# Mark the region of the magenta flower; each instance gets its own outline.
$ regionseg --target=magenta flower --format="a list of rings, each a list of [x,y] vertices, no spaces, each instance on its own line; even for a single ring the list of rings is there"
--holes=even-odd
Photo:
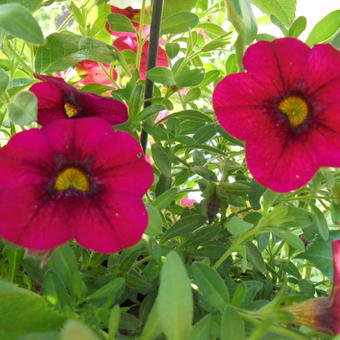
[[[42,250],[56,247],[72,239],[76,239],[81,246],[103,253],[115,252],[133,245],[139,241],[148,223],[147,213],[143,203],[142,197],[153,182],[152,167],[146,162],[141,148],[137,141],[127,133],[113,130],[107,122],[98,118],[71,119],[56,120],[40,129],[32,129],[18,133],[12,137],[8,144],[0,150],[0,236],[14,243],[27,248]]]
[[[56,119],[65,118],[99,117],[105,119],[112,125],[116,125],[125,122],[128,118],[128,112],[125,104],[112,98],[102,97],[96,94],[88,92],[82,92],[67,83],[61,78],[49,76],[35,75],[44,82],[34,84],[30,89],[38,98],[38,123],[44,125]]]
[[[325,166],[340,167],[340,159],[340,52],[328,44],[315,45],[312,49],[295,38],[281,38],[271,42],[261,41],[249,47],[245,54],[243,61],[246,72],[229,75],[216,86],[213,96],[213,104],[218,121],[229,133],[237,138],[245,141],[246,159],[249,170],[257,181],[271,189],[280,192],[286,192],[299,188],[308,182],[319,168]]]
[[[293,314],[295,323],[307,326],[312,329],[317,331],[334,335],[340,334],[340,240],[332,241],[333,255],[334,276],[333,283],[333,292],[329,297],[323,298],[314,298],[303,302],[297,303],[285,307],[283,308]]]

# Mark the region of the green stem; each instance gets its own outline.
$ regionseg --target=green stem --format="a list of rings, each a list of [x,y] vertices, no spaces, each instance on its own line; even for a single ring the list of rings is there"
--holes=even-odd
[[[143,36],[143,30],[145,18],[145,6],[146,0],[142,0],[142,7],[140,13],[139,29],[137,37],[138,45],[137,49],[136,62],[136,66],[139,72],[140,72],[141,62],[141,57],[144,43]]]

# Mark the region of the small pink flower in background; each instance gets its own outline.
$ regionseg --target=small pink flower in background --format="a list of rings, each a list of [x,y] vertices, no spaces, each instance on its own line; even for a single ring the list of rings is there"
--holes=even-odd
[[[333,288],[332,294],[328,297],[324,298],[313,298],[299,303],[295,303],[289,306],[283,308],[293,314],[295,323],[306,326],[316,331],[334,335],[340,334],[340,240],[332,241],[333,255],[333,265],[334,269]]]
[[[65,82],[62,78],[40,75],[36,75],[37,78],[43,80],[43,82],[36,83],[29,89],[38,97],[38,123],[44,125],[56,119],[67,118],[80,118],[93,116],[105,119],[112,125],[116,125],[125,122],[128,118],[128,112],[125,104],[114,99],[103,97],[93,93],[87,92],[82,92]]]
[[[142,198],[153,181],[152,167],[145,161],[141,147],[135,139],[127,133],[113,130],[105,120],[97,118],[86,118],[82,119],[60,119],[39,129],[32,129],[18,133],[11,138],[7,145],[0,149],[0,211],[1,215],[0,236],[18,245],[32,249],[45,250],[54,248],[74,238],[81,246],[103,253],[112,253],[133,245],[139,241],[148,223],[147,213]]]
[[[186,197],[186,198],[181,199],[180,201],[180,205],[184,207],[190,207],[194,205],[196,202],[197,204],[197,201],[193,199],[190,199]]]
[[[295,38],[281,38],[271,42],[260,41],[247,49],[243,61],[246,72],[229,75],[216,86],[213,96],[213,105],[218,121],[231,135],[246,142],[245,148],[247,165],[251,173],[258,182],[274,191],[285,192],[300,188],[310,180],[319,168],[325,166],[340,167],[340,52],[328,44],[317,45],[311,48]]]
[[[117,37],[113,44],[117,49],[121,51],[126,50],[131,50],[136,53],[138,48],[137,33],[139,29],[139,23],[133,22],[133,24],[136,30],[136,33],[126,32],[116,32],[111,30],[108,22],[106,26],[108,30],[113,36]],[[141,79],[145,79],[147,70],[147,62],[149,45],[149,41],[147,39],[143,46],[142,50],[140,70],[140,75]],[[125,15],[131,19],[135,18],[139,13],[141,11],[126,8],[122,10],[122,9],[113,6],[111,9],[112,13],[116,13],[120,14]],[[168,61],[166,53],[164,49],[159,46],[156,66],[161,66],[168,67]],[[144,26],[142,35],[144,40],[150,33],[150,26]],[[164,42],[160,41],[161,45]]]
[[[155,120],[156,124],[157,123],[168,116],[169,116],[169,112],[170,114],[169,110],[164,110],[160,111]]]
[[[102,64],[102,67],[99,63],[92,61],[88,60],[84,60],[76,65],[76,69],[79,75],[85,75],[85,77],[81,79],[78,83],[85,85],[91,83],[95,83],[105,85],[112,85],[112,81],[113,80],[117,80],[118,74],[114,69],[111,70],[110,64]],[[111,73],[112,80],[108,75]],[[101,68],[104,67],[105,71]]]

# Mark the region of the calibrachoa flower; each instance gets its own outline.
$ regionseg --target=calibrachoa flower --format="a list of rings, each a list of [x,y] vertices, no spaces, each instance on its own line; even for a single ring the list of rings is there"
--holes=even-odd
[[[6,146],[0,149],[0,236],[16,244],[29,248],[42,250],[56,247],[72,239],[76,239],[81,246],[103,253],[111,253],[133,245],[139,241],[147,225],[148,219],[142,197],[153,182],[152,167],[146,162],[141,148],[137,141],[127,133],[113,130],[107,122],[98,118],[71,119],[60,119],[39,129],[32,129],[15,134]]]
[[[38,98],[38,123],[44,125],[56,119],[65,118],[99,117],[104,119],[112,125],[116,125],[125,122],[128,118],[128,112],[125,104],[114,99],[100,96],[96,94],[88,92],[82,92],[67,83],[61,78],[49,76],[35,75],[44,82],[34,84],[30,89]]]
[[[197,204],[197,201],[193,199],[186,198],[182,198],[184,199],[181,199],[180,204],[181,206],[185,207],[189,207],[193,206],[196,202]]]
[[[299,188],[308,182],[319,168],[325,166],[340,167],[340,161],[340,52],[328,44],[317,45],[312,48],[294,38],[281,38],[271,42],[261,41],[249,47],[245,54],[243,61],[246,72],[229,75],[216,86],[213,96],[213,103],[218,122],[233,136],[245,141],[246,159],[249,170],[257,181],[275,191],[286,192]]]
[[[102,64],[102,66],[98,63],[94,61],[89,60],[85,60],[78,63],[75,67],[79,75],[85,75],[85,77],[81,79],[78,83],[85,85],[91,83],[95,83],[105,85],[111,85],[112,87],[112,80],[118,80],[117,79],[117,72],[113,69],[111,70],[110,64]],[[108,76],[111,74],[112,79]],[[105,70],[104,72],[103,67]]]
[[[283,308],[293,314],[295,323],[307,326],[312,329],[321,332],[335,335],[340,333],[340,240],[332,242],[333,254],[334,279],[333,286],[333,291],[330,297],[322,298],[314,298],[300,303],[296,303]]]

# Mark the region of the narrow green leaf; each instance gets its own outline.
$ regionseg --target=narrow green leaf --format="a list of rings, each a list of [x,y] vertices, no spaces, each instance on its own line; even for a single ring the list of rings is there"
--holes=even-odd
[[[136,31],[132,23],[127,16],[120,14],[114,13],[110,13],[107,18],[110,25],[110,29],[113,31],[124,32],[129,32],[136,33]]]
[[[199,22],[199,18],[195,14],[188,12],[179,12],[181,13],[176,13],[168,17],[166,17],[163,21],[161,29],[161,34],[177,34],[186,32],[197,25]]]
[[[37,119],[37,113],[38,101],[36,96],[32,92],[26,91],[21,91],[14,96],[11,101],[8,105],[8,112],[10,120],[15,124],[22,125],[26,125],[30,124]]]
[[[211,170],[205,167],[199,166],[194,166],[190,169],[195,173],[210,181],[217,181],[217,177],[215,173]]]
[[[0,95],[2,95],[5,91],[8,85],[9,81],[9,77],[5,71],[1,68],[0,69]]]
[[[201,226],[206,220],[206,218],[200,215],[190,215],[188,216],[182,217],[181,219],[174,223],[174,225],[167,230],[161,237],[162,241],[165,241],[172,238],[182,235],[186,234],[195,230]]]
[[[212,315],[211,314],[207,314],[202,318],[193,326],[191,335],[190,340],[209,340],[210,338],[210,333],[212,325],[213,319]]]
[[[306,17],[303,16],[299,16],[293,23],[289,29],[288,34],[288,36],[298,38],[302,32],[306,29],[307,21]]]
[[[238,313],[231,305],[225,307],[222,318],[221,322],[221,326],[220,339],[223,340],[244,340],[246,339],[244,322],[241,318]]]
[[[171,161],[169,157],[167,152],[163,149],[161,145],[156,143],[151,146],[152,154],[152,156],[157,166],[166,177],[170,177],[171,175]]]
[[[147,205],[148,215],[148,226],[145,232],[148,235],[152,236],[156,236],[162,233],[162,228],[163,222],[159,210],[157,209],[153,206],[149,204]]]
[[[181,259],[177,253],[172,251],[167,255],[167,259],[162,268],[158,298],[158,311],[163,331],[169,340],[185,340],[189,339],[191,333],[193,316],[193,300],[190,282],[184,265]]]
[[[295,249],[302,251],[306,250],[305,249],[304,244],[300,238],[294,234],[288,231],[275,229],[270,230],[276,235],[285,241],[291,246]]]
[[[177,188],[174,187],[164,192],[153,200],[153,206],[160,210],[167,208],[175,199],[177,192]]]
[[[335,10],[327,15],[322,19],[315,25],[307,38],[306,43],[311,46],[312,46],[318,43],[324,42],[331,38],[335,34],[339,31],[340,25],[340,10]]]
[[[196,284],[197,284],[206,302],[211,306],[222,312],[227,304],[228,304],[230,299],[228,289],[224,282],[216,270],[203,263],[195,262],[191,268],[192,275]]]
[[[106,284],[101,287],[86,298],[87,301],[106,298],[109,298],[113,300],[116,299],[123,290],[125,286],[125,279],[121,277],[116,278],[110,281]]]
[[[320,235],[324,240],[328,240],[329,236],[329,231],[328,224],[325,218],[323,213],[320,210],[320,209],[313,205],[312,204],[311,209],[313,213],[313,219],[315,224],[316,224],[318,231]]]
[[[120,322],[120,309],[119,305],[115,305],[112,309],[110,314],[108,326],[109,333],[108,336],[108,340],[114,340],[116,339],[116,335],[118,331]]]
[[[157,300],[156,300],[149,314],[144,327],[141,335],[140,340],[153,340],[157,338],[162,332],[162,328],[160,319],[160,315],[158,311],[158,304]]]
[[[14,3],[4,4],[0,5],[0,28],[4,29],[8,33],[14,36],[35,44],[44,44],[45,41],[40,27],[28,9],[18,4]]]

